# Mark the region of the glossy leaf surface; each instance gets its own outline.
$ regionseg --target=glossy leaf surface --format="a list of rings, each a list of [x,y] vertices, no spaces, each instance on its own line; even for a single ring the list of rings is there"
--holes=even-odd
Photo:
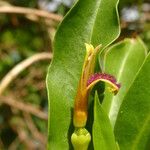
[[[57,149],[65,150],[69,149],[70,133],[73,132],[71,127],[72,119],[72,111],[78,83],[80,78],[81,72],[82,67],[85,54],[85,47],[84,43],[91,43],[95,46],[102,44],[105,46],[112,42],[119,34],[119,28],[116,8],[117,4],[117,0],[110,1],[104,0],[79,0],[67,15],[62,22],[56,34],[54,44],[54,57],[48,71],[47,80],[47,85],[49,101],[49,119],[48,128],[49,132],[48,143],[48,149],[59,150]]]
[[[105,95],[103,102],[103,107],[107,112],[109,115],[109,117],[113,126],[114,126],[117,116],[120,106],[126,93],[127,93],[135,78],[136,74],[140,68],[147,54],[146,48],[145,47],[141,40],[138,38],[136,39],[126,39],[110,48],[106,53],[104,59],[104,72],[111,74],[115,76],[117,80],[117,82],[121,84],[121,87],[119,91],[114,97],[113,93],[112,95],[107,89]]]
[[[115,139],[110,121],[107,114],[106,114],[101,105],[98,98],[97,94],[95,95],[94,106],[94,115],[93,132],[93,140],[94,150],[100,150],[100,149],[104,150],[108,150],[112,149],[113,150],[117,150],[117,146],[115,140]]]
[[[120,146],[121,150],[127,150],[125,149],[132,150],[149,150],[150,146],[150,56],[149,54],[146,60],[138,73],[136,78],[128,92],[124,99],[123,103],[122,103],[116,123],[115,127],[115,131],[116,139],[118,142]]]

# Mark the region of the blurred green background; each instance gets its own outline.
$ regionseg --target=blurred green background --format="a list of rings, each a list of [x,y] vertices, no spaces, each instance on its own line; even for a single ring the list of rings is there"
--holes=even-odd
[[[47,129],[47,119],[45,118],[38,117],[38,115],[23,110],[4,102],[5,99],[9,101],[10,100],[18,101],[28,106],[29,105],[32,107],[37,109],[47,115],[48,111],[48,106],[46,88],[45,81],[47,69],[51,59],[44,59],[46,60],[39,61],[33,64],[18,75],[11,83],[3,92],[0,96],[0,150],[6,149],[10,150],[35,149],[46,149]],[[37,15],[16,14],[12,12],[12,13],[0,13],[0,80],[2,80],[9,71],[19,63],[35,54],[45,52],[52,53],[52,46],[53,38],[59,22],[54,20],[40,17],[35,16]],[[150,50],[150,4],[149,0],[145,1],[139,0],[120,0],[119,9],[121,28],[122,29],[121,34],[118,40],[122,40],[126,37],[131,37],[140,36],[143,40],[148,48]],[[3,0],[5,1],[0,0],[0,9],[5,6],[16,6],[30,8],[34,8],[64,16],[73,4],[75,0]]]

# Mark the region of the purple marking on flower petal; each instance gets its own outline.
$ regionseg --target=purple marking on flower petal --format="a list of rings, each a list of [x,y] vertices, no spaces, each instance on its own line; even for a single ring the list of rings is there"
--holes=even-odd
[[[96,73],[92,75],[89,79],[87,83],[87,87],[88,86],[93,82],[96,80],[100,79],[104,79],[110,81],[111,82],[119,88],[121,87],[121,85],[117,83],[115,82],[117,82],[114,76],[104,73]]]

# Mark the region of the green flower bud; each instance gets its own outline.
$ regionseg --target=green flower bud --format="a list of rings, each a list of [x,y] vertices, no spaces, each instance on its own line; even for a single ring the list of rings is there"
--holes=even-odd
[[[84,128],[79,128],[75,129],[75,130],[71,137],[71,141],[74,148],[74,150],[87,150],[88,148],[88,146],[91,140],[91,136],[89,132]]]

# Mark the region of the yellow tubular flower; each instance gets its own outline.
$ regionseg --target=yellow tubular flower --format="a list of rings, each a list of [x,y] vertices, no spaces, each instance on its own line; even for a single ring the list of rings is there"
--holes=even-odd
[[[120,85],[116,83],[116,81],[114,77],[110,75],[102,73],[98,73],[94,74],[95,64],[95,60],[100,48],[101,48],[101,45],[97,46],[94,50],[94,47],[90,44],[85,44],[86,46],[86,54],[84,62],[81,76],[78,87],[77,92],[77,94],[75,98],[74,111],[73,118],[73,122],[74,126],[80,128],[85,127],[87,120],[88,99],[89,93],[91,89],[97,82],[102,81],[107,83],[111,85],[111,91],[115,93],[116,94],[120,87]]]
[[[86,54],[83,67],[81,76],[78,87],[77,92],[75,99],[74,109],[73,118],[73,122],[75,129],[75,130],[71,137],[71,141],[74,148],[74,150],[87,150],[88,148],[88,146],[91,140],[91,136],[90,134],[85,128],[87,120],[88,112],[88,99],[89,93],[91,89],[97,82],[102,81],[109,84],[111,87],[111,93],[112,91],[115,95],[117,93],[121,85],[116,83],[116,79],[112,76],[108,74],[102,73],[98,73],[94,74],[95,64],[95,60],[101,46],[102,45],[97,46],[94,50],[94,47],[90,44],[85,44],[86,46]]]

